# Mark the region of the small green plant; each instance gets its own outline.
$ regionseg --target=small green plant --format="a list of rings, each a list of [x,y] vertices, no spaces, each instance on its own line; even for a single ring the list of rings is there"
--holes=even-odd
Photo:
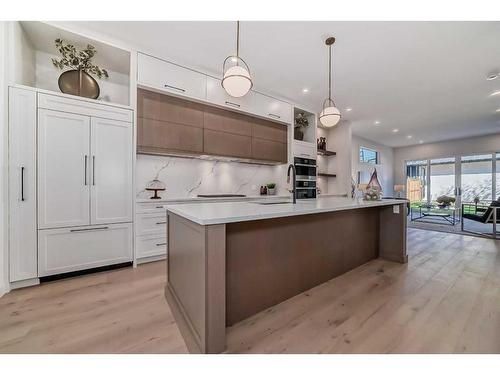
[[[276,183],[269,183],[266,185],[268,189],[274,189],[276,187]]]
[[[55,39],[55,45],[62,57],[61,59],[52,58],[53,65],[62,70],[66,67],[75,70],[82,70],[88,73],[96,75],[100,80],[102,77],[109,78],[109,75],[106,69],[103,69],[93,64],[92,61],[97,52],[94,46],[88,44],[84,50],[78,50],[74,45],[66,43],[61,39]]]

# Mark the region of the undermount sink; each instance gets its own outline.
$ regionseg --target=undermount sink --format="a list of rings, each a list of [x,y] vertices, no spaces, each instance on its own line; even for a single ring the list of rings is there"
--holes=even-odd
[[[292,204],[292,201],[290,200],[281,200],[283,201],[271,200],[268,201],[266,200],[262,201],[256,201],[251,203],[253,203],[263,205],[267,205],[284,204]]]

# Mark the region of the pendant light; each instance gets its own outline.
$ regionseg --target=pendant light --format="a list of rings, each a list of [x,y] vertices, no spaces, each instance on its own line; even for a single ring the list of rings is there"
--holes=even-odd
[[[223,78],[221,83],[227,94],[233,97],[242,97],[247,94],[250,89],[252,88],[253,84],[248,66],[244,60],[239,55],[239,21],[237,21],[237,33],[236,56],[232,55],[225,58],[223,65]]]
[[[328,72],[329,80],[329,95],[327,99],[323,103],[322,111],[319,116],[319,120],[322,125],[327,128],[335,126],[340,121],[341,115],[332,98],[331,97],[331,56],[332,58],[331,48],[335,41],[335,37],[328,37],[325,42],[329,49],[329,67],[328,65],[329,73]]]

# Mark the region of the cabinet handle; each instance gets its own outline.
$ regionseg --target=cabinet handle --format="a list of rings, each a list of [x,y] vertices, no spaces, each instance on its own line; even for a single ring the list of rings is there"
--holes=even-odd
[[[282,118],[281,117],[281,116],[275,114],[269,113],[268,115],[271,117],[278,119]]]
[[[165,208],[162,206],[156,206],[156,208],[160,209],[161,208]]]
[[[162,221],[164,222],[158,222],[156,223],[157,225],[166,224],[166,221]]]
[[[77,229],[73,229],[69,231],[72,232],[79,232],[88,231],[101,230],[105,230],[110,228],[107,226],[104,227],[91,228]]]
[[[225,101],[225,104],[230,105],[235,107],[240,108],[240,105],[239,104],[227,101]]]
[[[87,171],[88,161],[88,157],[89,156],[85,155],[84,160],[84,184],[86,187],[87,183]]]
[[[186,90],[181,88],[165,84],[164,87],[167,88],[173,89],[181,92],[185,92]]]
[[[167,243],[157,243],[156,246],[163,246],[167,245]]]
[[[92,176],[93,182],[91,183],[95,186],[96,185],[95,180],[95,154],[92,158]]]
[[[21,201],[25,201],[24,194],[24,175],[25,167],[21,167]]]

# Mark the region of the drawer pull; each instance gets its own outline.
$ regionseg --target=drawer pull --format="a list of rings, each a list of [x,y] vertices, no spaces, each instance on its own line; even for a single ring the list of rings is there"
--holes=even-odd
[[[105,230],[110,228],[107,226],[104,227],[91,228],[77,229],[73,229],[69,231],[72,232],[79,232],[88,231],[101,230]]]
[[[181,88],[165,84],[164,87],[167,88],[173,89],[181,92],[185,92],[186,90]]]
[[[167,243],[157,243],[156,246],[163,246],[167,245]]]
[[[160,209],[161,208],[165,208],[162,206],[157,206],[154,208]]]
[[[227,101],[225,101],[225,104],[230,105],[235,107],[240,108],[240,105],[239,104]]]
[[[278,119],[282,118],[281,117],[281,116],[275,114],[269,113],[268,115],[271,117]]]
[[[164,222],[158,222],[156,223],[157,225],[166,224],[166,221],[162,221]]]

